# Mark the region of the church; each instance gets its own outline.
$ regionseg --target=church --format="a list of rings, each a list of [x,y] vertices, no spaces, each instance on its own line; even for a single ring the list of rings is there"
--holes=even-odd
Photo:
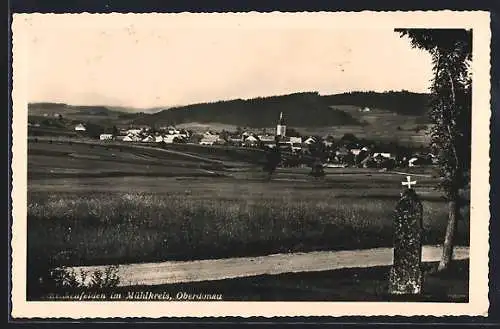
[[[277,124],[276,132],[276,136],[280,136],[281,140],[282,139],[286,136],[286,125],[285,121],[283,117],[283,113],[281,111],[279,120]]]

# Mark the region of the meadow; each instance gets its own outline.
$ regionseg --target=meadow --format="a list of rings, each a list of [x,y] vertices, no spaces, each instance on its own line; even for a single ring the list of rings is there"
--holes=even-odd
[[[28,161],[28,256],[30,262],[49,262],[54,265],[89,265],[263,255],[284,252],[303,252],[317,250],[340,250],[392,246],[392,216],[401,188],[402,175],[344,168],[328,172],[325,179],[317,181],[307,175],[307,169],[279,169],[271,181],[263,180],[264,174],[250,164],[243,170],[223,167],[202,176],[202,165],[211,166],[210,159],[205,162],[181,153],[165,153],[142,150],[116,152],[117,158],[111,159],[110,152],[84,146],[30,143]],[[419,176],[417,190],[423,200],[424,212],[424,244],[441,244],[446,226],[447,207],[439,192],[434,190],[435,178]],[[468,210],[464,209],[464,220],[459,223],[458,244],[468,245]],[[92,171],[100,171],[101,175],[95,175]]]

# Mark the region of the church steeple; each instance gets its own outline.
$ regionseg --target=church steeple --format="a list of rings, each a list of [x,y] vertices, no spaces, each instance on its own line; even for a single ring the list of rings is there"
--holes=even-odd
[[[281,113],[280,111],[280,117],[277,125],[276,134],[277,136],[281,136],[284,137],[286,133],[286,126],[282,111]]]
[[[283,117],[283,113],[281,111],[280,113],[280,119],[279,117],[278,125],[280,125],[284,126],[285,124]]]

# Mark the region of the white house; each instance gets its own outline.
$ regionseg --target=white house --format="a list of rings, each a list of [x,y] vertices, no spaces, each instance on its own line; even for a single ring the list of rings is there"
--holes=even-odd
[[[132,142],[134,141],[133,136],[128,135],[124,137],[123,137],[122,141],[127,142]]]
[[[351,153],[356,156],[361,152],[361,149],[351,149]]]
[[[215,141],[215,139],[210,139],[202,138],[199,143],[201,145],[214,145]]]
[[[243,142],[243,138],[237,137],[231,136],[233,137],[229,137],[228,140],[233,143],[239,143]]]
[[[393,157],[391,153],[387,153],[379,152],[380,153],[375,153],[373,154],[373,158],[375,158],[379,156],[389,159]]]
[[[142,131],[142,129],[128,129],[127,132],[127,134],[132,134],[136,135],[141,133]]]
[[[297,152],[302,150],[302,144],[300,143],[291,143],[290,142],[292,151]]]
[[[290,141],[289,139],[290,143],[294,144],[298,143],[302,143],[302,138],[300,137],[289,137]]]
[[[181,133],[180,130],[179,130],[175,128],[171,128],[169,129],[168,130],[168,134],[173,135],[177,135]]]
[[[141,141],[141,138],[138,136],[133,134],[129,134],[123,138],[123,141],[132,142],[136,142]]]
[[[275,140],[275,136],[271,135],[258,135],[258,137],[261,141],[266,142],[270,142],[268,141],[274,142]]]
[[[312,137],[308,137],[304,142],[304,144],[309,144],[307,145],[311,144],[316,143],[316,139]]]
[[[163,126],[158,129],[165,132],[168,134],[179,134],[180,132],[176,127],[172,126]]]
[[[155,142],[155,138],[153,136],[149,135],[143,139],[142,138],[142,142],[145,142],[150,143]]]
[[[207,131],[209,132],[205,132],[202,137],[202,140],[207,141],[212,141],[214,142],[221,138],[220,137],[218,134]]]
[[[415,162],[419,159],[415,157],[412,157],[414,158],[409,159],[408,163],[409,167],[413,167],[415,166]]]
[[[160,135],[156,136],[155,137],[155,142],[156,142],[158,143],[163,141],[164,139],[164,137]]]
[[[174,142],[176,139],[181,140],[184,138],[181,135],[177,134],[175,135],[166,135],[163,137],[163,141],[166,143],[174,143]]]
[[[86,128],[83,124],[79,123],[81,124],[76,125],[74,129],[76,131],[86,131]]]
[[[188,132],[185,130],[180,130],[176,133],[174,134],[184,138],[189,138],[190,136],[189,137],[189,132]]]
[[[171,143],[170,144],[174,142],[174,138],[177,136],[174,135],[167,135],[163,136],[163,142],[167,143]]]
[[[327,147],[331,147],[333,144],[333,142],[325,140],[323,140],[323,144]]]
[[[203,138],[217,138],[219,135],[213,132],[209,131],[208,131],[203,134]]]
[[[243,140],[246,142],[257,142],[258,140],[255,136],[251,135],[247,137]]]
[[[100,134],[100,140],[111,140],[113,139],[113,135],[111,134]]]

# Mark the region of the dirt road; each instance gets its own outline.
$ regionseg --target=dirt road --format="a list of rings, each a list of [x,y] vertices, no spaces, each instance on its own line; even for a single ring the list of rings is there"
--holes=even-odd
[[[120,286],[147,285],[156,285],[186,282],[194,282],[253,276],[267,274],[276,274],[298,272],[306,272],[332,270],[347,268],[358,268],[380,266],[387,266],[392,264],[393,250],[389,248],[375,248],[375,249],[340,251],[324,251],[304,253],[278,254],[265,256],[191,261],[172,261],[156,263],[130,264],[120,265],[117,273],[120,278]],[[422,253],[422,262],[429,262],[438,261],[441,255],[441,246],[424,246]],[[469,247],[455,247],[454,259],[467,259],[469,255]],[[81,269],[85,271],[104,270],[105,266],[99,266],[77,267],[73,268],[78,274]]]

